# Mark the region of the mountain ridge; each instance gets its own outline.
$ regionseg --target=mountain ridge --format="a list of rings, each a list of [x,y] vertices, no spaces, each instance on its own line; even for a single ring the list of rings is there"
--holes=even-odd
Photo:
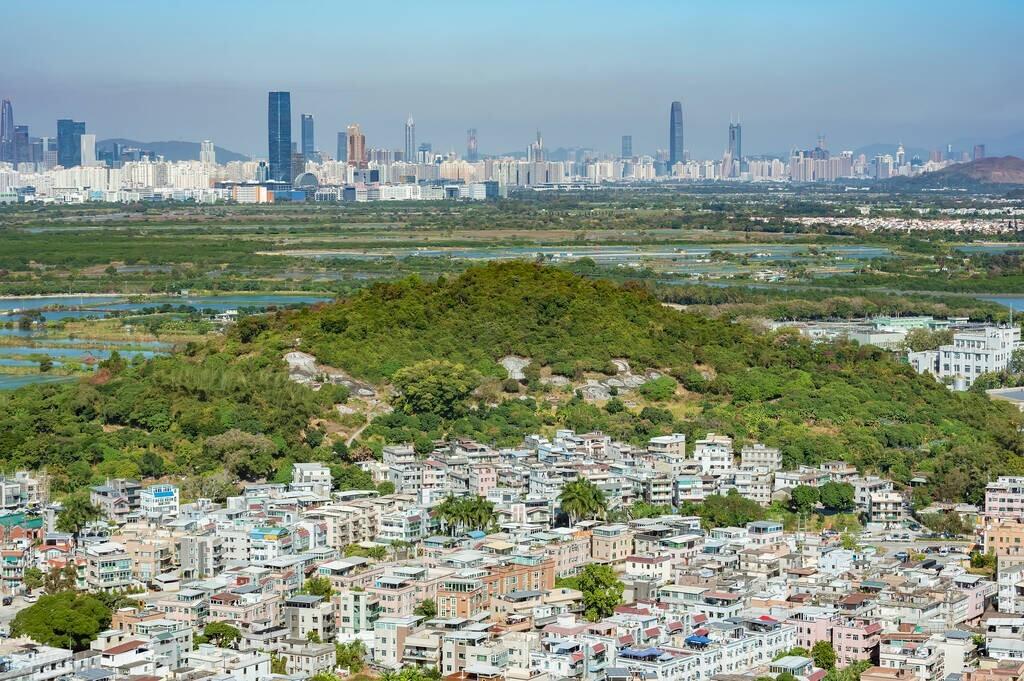
[[[199,160],[200,154],[200,143],[181,140],[174,140],[146,142],[124,138],[109,138],[97,142],[97,150],[109,149],[115,143],[123,146],[134,147],[152,151],[156,154],[164,156],[165,160],[172,161]],[[248,156],[215,145],[216,158],[218,163],[249,160]]]

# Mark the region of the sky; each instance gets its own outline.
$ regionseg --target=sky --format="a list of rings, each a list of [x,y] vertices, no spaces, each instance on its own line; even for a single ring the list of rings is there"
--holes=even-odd
[[[548,148],[579,146],[617,152],[621,135],[632,134],[635,154],[667,148],[670,101],[683,101],[686,147],[695,158],[718,158],[725,149],[730,118],[742,121],[744,154],[785,153],[795,147],[810,148],[821,133],[833,151],[896,141],[929,149],[953,141],[998,145],[998,140],[1024,132],[1024,51],[1020,47],[1024,2],[988,0],[745,1],[574,0],[332,2],[248,0],[134,0],[40,0],[5,3],[0,51],[0,97],[12,99],[16,122],[29,125],[32,135],[54,135],[56,118],[82,119],[98,138],[122,137],[144,141],[213,139],[218,146],[261,158],[267,155],[267,91],[292,92],[293,139],[297,140],[299,113],[315,115],[318,147],[334,154],[336,131],[360,122],[370,147],[401,148],[406,116],[416,118],[418,142],[430,141],[436,151],[465,151],[466,128],[477,127],[481,153],[524,150],[539,128]]]

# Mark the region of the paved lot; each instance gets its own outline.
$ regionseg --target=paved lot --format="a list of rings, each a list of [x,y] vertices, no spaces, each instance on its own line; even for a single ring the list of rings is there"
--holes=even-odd
[[[26,602],[22,597],[16,596],[12,604],[8,606],[4,606],[0,605],[0,633],[8,634],[10,629],[10,624],[17,612],[32,604]]]

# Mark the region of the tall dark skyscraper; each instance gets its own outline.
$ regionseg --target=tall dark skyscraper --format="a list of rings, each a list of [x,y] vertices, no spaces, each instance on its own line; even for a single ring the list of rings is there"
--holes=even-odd
[[[632,141],[632,135],[623,135],[621,139],[621,158],[633,158]]]
[[[0,162],[13,162],[14,158],[14,136],[15,132],[14,127],[13,108],[10,100],[4,99],[0,105]]]
[[[291,152],[292,148],[291,133],[290,104],[290,93],[282,91],[271,91],[268,98],[268,146],[269,180],[288,182],[292,181],[291,172],[292,163]]]
[[[31,148],[29,140],[29,129],[27,125],[15,125],[14,148],[13,162],[17,163],[32,162],[32,157]]]
[[[474,127],[467,131],[467,160],[471,162],[476,162],[479,158],[477,135],[477,131]]]
[[[682,106],[680,100],[671,102],[670,117],[669,164],[670,168],[677,163],[684,161],[684,140],[683,115]]]
[[[65,168],[69,168],[81,165],[81,137],[85,132],[86,127],[84,122],[79,122],[69,119],[59,119],[57,123],[57,163]]]
[[[347,160],[347,136],[346,132],[337,132],[337,145],[336,160],[343,162]]]
[[[301,152],[306,160],[313,158],[316,148],[314,130],[314,119],[312,114],[301,114]]]
[[[742,137],[741,124],[737,123],[729,125],[728,144],[728,152],[733,160],[739,163],[742,170]]]

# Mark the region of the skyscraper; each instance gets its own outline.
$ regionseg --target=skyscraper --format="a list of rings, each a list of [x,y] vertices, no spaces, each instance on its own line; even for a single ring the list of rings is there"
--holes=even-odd
[[[269,180],[289,182],[293,179],[291,175],[291,148],[290,92],[282,91],[271,91],[268,98],[268,144]]]
[[[531,162],[537,162],[546,160],[546,156],[544,148],[542,133],[538,130],[536,134],[536,141],[530,144],[527,151],[527,160]]]
[[[684,162],[684,138],[683,115],[682,106],[680,101],[673,101],[671,104],[670,115],[669,166],[670,168],[677,163]]]
[[[14,149],[12,161],[16,164],[26,162],[30,162],[33,160],[29,134],[29,129],[27,125],[16,125],[14,135]]]
[[[80,165],[85,166],[95,166],[97,161],[96,154],[96,134],[82,134],[80,137]]]
[[[337,141],[336,160],[344,163],[347,159],[347,137],[345,132],[338,131],[337,134]]]
[[[13,162],[15,153],[13,108],[10,100],[4,99],[0,105],[0,162]]]
[[[621,153],[620,157],[625,159],[633,157],[632,142],[632,135],[623,135],[621,138]]]
[[[740,171],[743,169],[742,150],[742,135],[741,124],[737,122],[734,124],[730,123],[728,135],[728,152],[733,162],[737,164]]]
[[[347,162],[358,167],[366,167],[366,154],[365,137],[362,133],[359,124],[353,124],[348,126],[346,135],[347,143]]]
[[[404,158],[408,163],[414,158],[416,150],[415,135],[415,123],[413,117],[410,115],[407,120],[405,126],[405,135]]]
[[[81,137],[85,132],[85,123],[67,119],[59,119],[57,123],[57,164],[65,168],[69,168],[81,165]]]
[[[212,165],[216,163],[216,156],[215,147],[212,141],[208,140],[202,140],[200,148],[200,161],[204,164]]]
[[[311,160],[315,152],[314,118],[312,114],[301,114],[301,152],[306,160]]]
[[[467,131],[467,161],[474,162],[479,160],[478,144],[477,137],[477,131],[474,127]]]
[[[973,160],[977,161],[985,158],[985,144],[978,144],[974,145],[973,154]]]

